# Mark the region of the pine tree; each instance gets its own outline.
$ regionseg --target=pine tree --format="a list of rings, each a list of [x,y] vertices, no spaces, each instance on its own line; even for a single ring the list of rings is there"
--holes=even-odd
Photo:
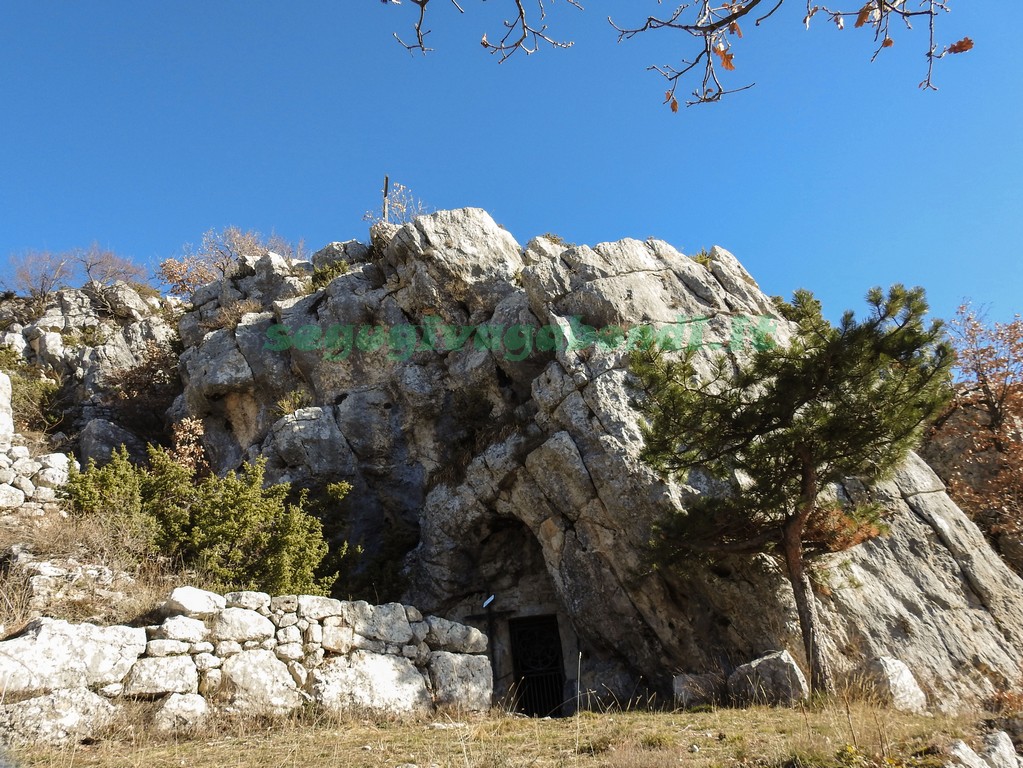
[[[756,349],[744,363],[719,357],[709,378],[696,376],[693,349],[675,361],[655,349],[635,353],[632,365],[646,395],[637,403],[645,416],[643,458],[662,474],[683,477],[696,466],[727,484],[724,495],[703,495],[686,509],[673,512],[656,528],[654,560],[664,567],[676,566],[685,556],[768,553],[777,555],[793,588],[813,692],[833,691],[830,669],[822,648],[816,607],[807,572],[808,561],[817,555],[850,547],[883,531],[879,507],[868,504],[841,505],[827,495],[827,486],[851,476],[874,481],[889,473],[918,442],[927,423],[939,414],[950,396],[949,373],[954,357],[939,320],[925,326],[927,306],[922,289],[894,285],[886,295],[877,287],[868,292],[869,318],[859,322],[847,311],[836,328],[823,318],[819,302],[807,291],[797,291],[791,304],[780,303],[782,314],[797,325],[791,344]]]

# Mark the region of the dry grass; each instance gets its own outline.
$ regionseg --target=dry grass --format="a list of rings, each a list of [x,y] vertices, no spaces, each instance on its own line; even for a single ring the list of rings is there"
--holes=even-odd
[[[16,527],[0,528],[0,557],[15,544],[24,544],[37,560],[53,560],[60,564],[69,557],[82,564],[103,566],[130,576],[133,581],[119,579],[113,584],[97,583],[90,589],[87,581],[70,582],[63,595],[45,603],[44,615],[75,622],[89,621],[104,624],[137,624],[163,602],[174,587],[185,583],[200,587],[209,586],[201,574],[187,572],[170,562],[130,556],[133,549],[124,539],[130,533],[110,520],[97,517],[75,518],[51,514],[44,517],[29,518]],[[19,564],[0,565],[0,622],[6,636],[15,633],[40,612],[30,604],[32,597],[31,572]]]
[[[137,704],[106,737],[90,744],[56,748],[35,747],[11,753],[19,766],[126,768],[284,768],[307,766],[355,766],[369,768],[394,768],[405,764],[441,768],[659,768],[684,764],[689,768],[789,768],[796,766],[827,768],[930,768],[943,762],[937,753],[957,737],[969,740],[977,735],[970,718],[898,714],[866,704],[839,702],[817,707],[724,709],[702,712],[646,712],[584,713],[576,718],[537,720],[499,713],[456,721],[449,717],[432,722],[320,717],[308,713],[284,720],[254,719],[229,721],[190,737],[164,738],[153,735],[146,724],[149,705]]]
[[[262,304],[256,299],[244,299],[233,302],[218,309],[212,318],[200,321],[199,326],[205,331],[228,329],[234,330],[240,323],[245,314],[262,312]]]

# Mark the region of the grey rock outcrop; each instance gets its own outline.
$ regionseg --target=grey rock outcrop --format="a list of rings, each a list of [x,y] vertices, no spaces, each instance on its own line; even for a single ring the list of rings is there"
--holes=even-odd
[[[118,439],[129,444],[132,454],[144,457],[144,444],[155,427],[162,427],[164,413],[140,411],[122,412],[122,406],[128,405],[117,396],[124,372],[152,364],[151,352],[169,350],[176,341],[175,316],[180,313],[179,303],[169,299],[145,299],[129,284],[119,281],[109,285],[90,282],[82,290],[67,289],[54,292],[42,308],[12,312],[23,321],[11,324],[0,336],[0,344],[14,349],[26,363],[38,366],[60,383],[63,430],[76,434],[95,422],[87,433],[86,458],[93,457],[103,462]],[[165,407],[170,404],[174,390],[181,391],[175,371],[165,372],[174,380],[163,383],[151,369],[150,393],[157,387],[171,392]]]
[[[438,615],[483,627],[492,621],[498,680],[511,679],[515,620],[538,615],[556,616],[566,683],[576,675],[568,654],[583,653],[581,688],[629,697],[645,687],[671,695],[670,669],[689,674],[725,674],[773,649],[786,648],[803,663],[790,588],[771,559],[733,560],[676,574],[647,569],[644,556],[652,525],[671,508],[682,508],[699,488],[659,480],[638,458],[642,442],[628,369],[628,340],[641,328],[699,351],[695,365],[704,371],[718,354],[740,356],[769,337],[784,344],[792,330],[734,256],[717,246],[699,263],[658,239],[572,247],[539,237],[522,248],[482,210],[466,209],[423,216],[404,226],[376,225],[368,247],[331,246],[319,264],[345,259],[349,270],[315,291],[295,275],[295,265],[272,262],[207,287],[196,299],[197,309],[182,321],[185,410],[202,421],[217,471],[266,455],[269,476],[312,487],[343,479],[354,486],[341,511],[349,523],[344,537],[379,550],[388,529],[418,532],[418,544],[405,561],[409,600]],[[849,672],[871,657],[890,656],[904,661],[937,705],[955,709],[1019,681],[1023,639],[1023,583],[1000,563],[926,467],[914,458],[894,480],[866,489],[849,480],[837,493],[872,497],[888,510],[891,533],[824,563],[829,594],[818,594],[829,654],[839,671]],[[236,328],[202,332],[201,325],[226,305],[251,302]],[[312,405],[282,415],[278,402],[297,391]],[[331,628],[329,642],[343,648],[353,639]]]
[[[1011,739],[1005,731],[996,731],[985,735],[983,748],[980,754],[984,761],[992,768],[1018,768],[1023,761],[1017,753]]]
[[[312,671],[311,688],[313,699],[330,711],[340,713],[363,710],[382,710],[403,713],[425,712],[430,706],[430,698],[425,679],[410,660],[356,650],[349,657],[328,660]],[[473,690],[472,701],[478,700]],[[446,696],[443,703],[448,704]]]

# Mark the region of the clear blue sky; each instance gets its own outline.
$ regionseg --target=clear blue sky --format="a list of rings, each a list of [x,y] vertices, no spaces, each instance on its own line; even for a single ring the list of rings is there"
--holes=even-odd
[[[99,244],[147,263],[171,256],[211,227],[237,226],[304,240],[314,249],[334,239],[367,238],[363,212],[376,207],[383,175],[407,185],[432,208],[483,206],[521,242],[550,230],[576,243],[656,235],[690,253],[716,243],[734,252],[769,293],[789,295],[798,286],[815,291],[832,317],[845,308],[862,309],[866,288],[898,281],[926,286],[935,314],[948,316],[963,297],[991,305],[991,317],[1004,320],[1023,307],[1019,244],[1023,238],[1023,61],[1012,25],[991,20],[999,4],[952,0],[953,12],[940,20],[939,39],[946,44],[969,34],[977,44],[972,52],[937,62],[938,93],[922,93],[926,30],[896,31],[895,44],[871,64],[872,41],[867,30],[838,30],[821,18],[806,32],[796,0],[735,43],[733,86],[756,80],[756,88],[717,104],[670,113],[661,101],[665,85],[645,66],[677,62],[686,40],[665,32],[618,44],[605,18],[635,21],[660,6],[653,0],[588,0],[585,13],[556,0],[549,20],[554,32],[576,41],[569,51],[546,50],[499,65],[478,43],[485,30],[493,40],[511,0],[463,0],[464,17],[442,0],[433,3],[433,54],[411,57],[390,35],[411,29],[416,6],[354,0],[82,3],[3,0],[0,4],[0,263],[11,253]]]

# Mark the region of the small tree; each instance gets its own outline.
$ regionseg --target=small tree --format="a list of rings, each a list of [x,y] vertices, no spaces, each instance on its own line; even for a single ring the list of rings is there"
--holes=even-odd
[[[362,220],[374,222],[392,222],[398,224],[404,224],[413,221],[416,217],[430,213],[432,210],[407,187],[397,182],[390,184],[389,177],[385,176],[382,194],[382,203],[379,212],[366,211]]]
[[[807,571],[808,559],[850,546],[881,532],[878,507],[871,505],[841,506],[827,496],[827,486],[852,475],[873,481],[891,470],[917,442],[926,423],[940,412],[949,397],[948,374],[954,357],[938,321],[924,327],[927,307],[922,289],[893,286],[886,297],[878,287],[869,291],[870,317],[858,322],[849,311],[835,328],[822,317],[819,303],[807,291],[799,291],[782,312],[798,326],[789,346],[758,348],[745,364],[736,365],[721,357],[707,381],[696,376],[692,352],[673,362],[655,350],[635,353],[634,367],[646,396],[639,405],[647,417],[643,458],[664,473],[685,475],[697,466],[728,484],[724,496],[704,494],[685,511],[672,512],[659,527],[654,545],[656,561],[669,567],[688,555],[769,552],[780,557],[793,590],[813,691],[830,692],[833,687]]]

